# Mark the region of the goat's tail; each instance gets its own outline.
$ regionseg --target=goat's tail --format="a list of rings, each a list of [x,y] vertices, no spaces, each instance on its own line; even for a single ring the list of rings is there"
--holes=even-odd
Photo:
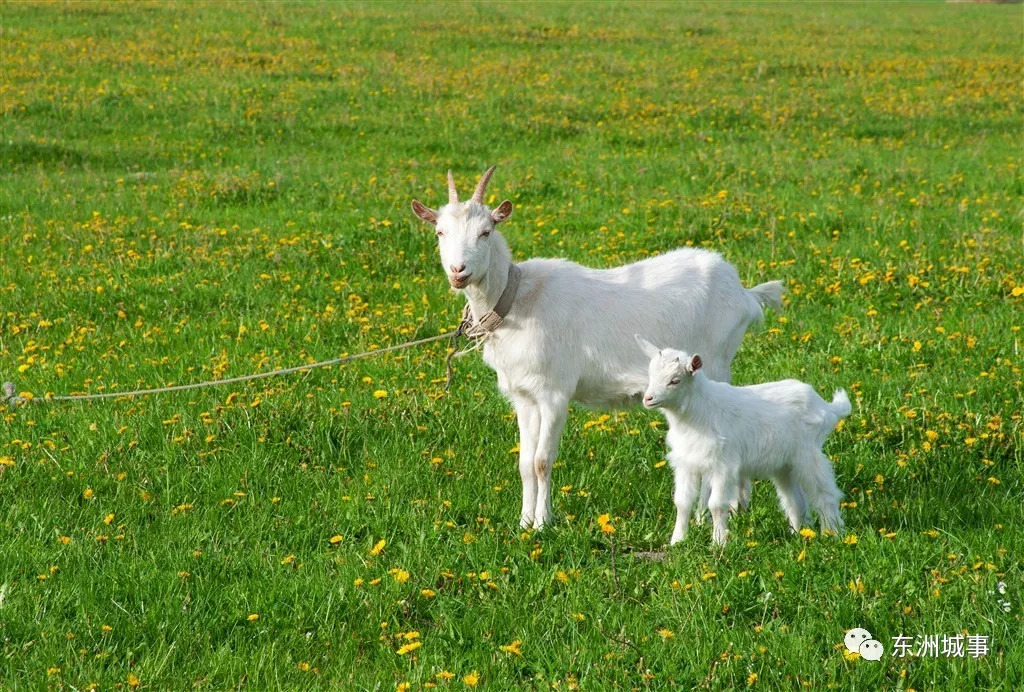
[[[852,410],[852,406],[848,396],[844,389],[839,389],[834,394],[832,402],[826,404],[831,420],[827,430],[831,431],[840,420],[848,416]]]
[[[783,312],[782,296],[785,291],[784,284],[780,281],[776,280],[760,284],[748,290],[748,291],[762,308],[767,307],[771,307],[778,312]]]

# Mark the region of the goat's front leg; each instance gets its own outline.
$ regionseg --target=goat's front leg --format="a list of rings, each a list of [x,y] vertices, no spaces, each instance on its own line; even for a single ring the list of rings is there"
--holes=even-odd
[[[740,483],[740,479],[737,474],[728,472],[719,472],[709,474],[706,480],[710,480],[712,488],[708,504],[713,524],[713,541],[720,546],[725,544],[728,533],[728,521],[730,510],[735,507],[738,500],[738,487]]]
[[[519,470],[522,483],[522,505],[520,527],[525,528],[530,528],[534,521],[537,498],[537,479],[534,468],[534,460],[538,437],[540,417],[536,405],[526,399],[516,397],[513,401],[518,423],[520,436],[519,447]]]
[[[741,477],[739,482],[737,494],[733,500],[730,508],[733,513],[746,512],[749,508],[752,492],[752,484],[749,478]],[[712,490],[710,477],[706,476],[702,480],[701,491],[695,514],[695,523],[699,525],[704,523],[705,518]]]
[[[700,491],[696,509],[694,513],[694,520],[697,525],[702,525],[707,517],[708,505],[711,493],[711,481],[709,476],[705,475],[700,478]]]
[[[684,539],[688,530],[689,520],[692,508],[700,493],[701,477],[699,473],[694,473],[681,469],[675,472],[674,493],[673,497],[677,512],[674,529],[670,541],[670,545],[674,545]]]
[[[539,432],[534,459],[534,469],[537,485],[537,493],[534,517],[534,527],[540,529],[552,519],[551,508],[551,471],[557,456],[560,438],[564,428],[568,412],[568,397],[554,396],[548,395],[547,400],[538,402],[539,418]]]

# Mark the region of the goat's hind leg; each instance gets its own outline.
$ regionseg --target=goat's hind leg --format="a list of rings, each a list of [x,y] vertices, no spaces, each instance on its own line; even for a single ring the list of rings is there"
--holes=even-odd
[[[796,469],[798,478],[806,491],[811,504],[817,512],[821,530],[840,533],[844,527],[839,508],[839,501],[842,495],[836,484],[832,464],[820,449],[811,449],[806,452],[801,466]]]
[[[793,475],[792,468],[787,466],[777,472],[773,479],[776,489],[780,508],[788,519],[791,529],[795,533],[799,531],[806,515],[806,500],[803,492]]]

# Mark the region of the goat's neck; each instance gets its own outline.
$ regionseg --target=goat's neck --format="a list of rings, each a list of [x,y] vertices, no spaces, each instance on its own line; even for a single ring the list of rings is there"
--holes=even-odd
[[[490,240],[492,245],[488,267],[482,279],[466,287],[464,292],[475,320],[479,320],[486,314],[495,307],[507,284],[511,257],[510,251],[503,237],[498,232],[492,232]]]
[[[669,420],[670,425],[674,423],[682,423],[689,427],[704,430],[715,430],[717,421],[715,411],[718,403],[711,382],[702,374],[698,374],[690,385],[686,394],[671,408],[665,410],[666,416]]]

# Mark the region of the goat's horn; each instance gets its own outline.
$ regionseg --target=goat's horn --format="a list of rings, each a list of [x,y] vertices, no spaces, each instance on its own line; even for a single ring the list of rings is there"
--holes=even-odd
[[[496,166],[492,166],[482,176],[473,194],[471,201],[479,204],[483,204],[483,199],[486,188],[492,175],[496,168]]]
[[[449,204],[458,204],[458,199],[455,182],[452,171],[449,168],[447,175],[449,199]]]

